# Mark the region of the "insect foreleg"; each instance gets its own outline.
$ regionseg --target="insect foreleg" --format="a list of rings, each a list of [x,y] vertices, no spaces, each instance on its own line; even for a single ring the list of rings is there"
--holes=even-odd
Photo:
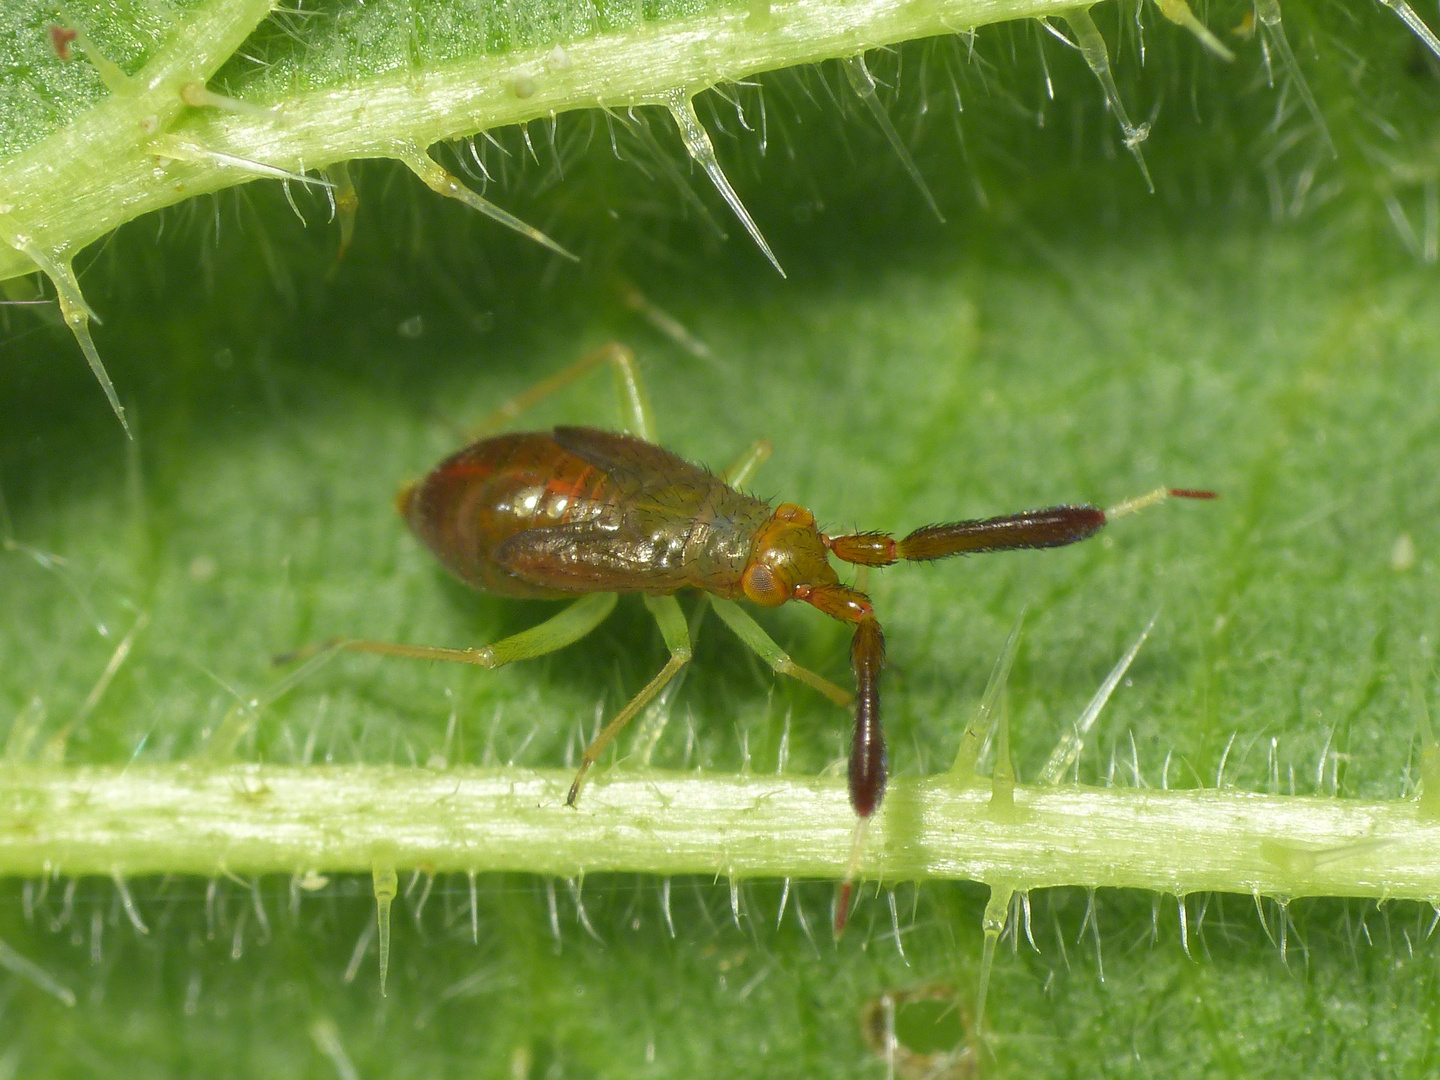
[[[717,614],[738,637],[776,672],[796,679],[818,690],[840,706],[848,706],[854,699],[852,694],[815,673],[796,664],[769,636],[751,616],[735,603],[719,597],[710,597],[710,601]]]
[[[649,701],[665,687],[691,658],[692,652],[690,634],[683,611],[673,595],[653,596],[646,595],[642,598],[658,624],[671,655],[664,667],[606,726],[584,751],[579,769],[567,797],[567,806],[575,806],[588,771],[619,733]]]

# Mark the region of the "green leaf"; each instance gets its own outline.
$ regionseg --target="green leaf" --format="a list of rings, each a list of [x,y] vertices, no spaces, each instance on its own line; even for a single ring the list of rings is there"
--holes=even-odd
[[[840,5],[808,8],[814,38],[786,39],[786,7],[331,5],[283,11],[218,2],[8,13],[2,134],[8,276],[27,268],[16,235],[77,268],[97,343],[136,437],[128,443],[53,306],[1,308],[0,518],[0,872],[0,952],[0,1075],[146,1074],[883,1075],[889,1064],[904,1076],[972,1070],[1224,1075],[1434,1072],[1432,910],[1425,899],[1435,850],[1416,786],[1434,755],[1417,730],[1436,640],[1436,193],[1434,61],[1389,9],[1286,7],[1284,32],[1335,145],[1334,158],[1268,28],[1246,40],[1239,4],[1199,13],[1237,58],[1226,66],[1148,8],[1092,8],[1124,104],[1158,192],[1151,197],[1086,59],[1030,21],[868,53],[879,100],[944,216],[943,226],[840,65],[788,66],[1042,8],[952,18],[941,5],[864,9],[894,32],[854,30]],[[998,702],[1018,780],[1008,812],[962,792],[970,809],[929,823],[953,845],[877,842],[845,937],[828,931],[850,825],[840,781],[849,717],[806,686],[776,678],[711,616],[682,683],[603,766],[568,835],[558,808],[569,766],[592,731],[661,667],[666,651],[642,604],[625,598],[601,632],[551,657],[491,672],[345,655],[289,681],[274,655],[339,635],[471,647],[535,624],[553,607],[481,596],[446,578],[393,514],[390,500],[501,402],[614,338],[638,351],[666,445],[718,468],[763,436],[776,447],[754,490],[811,507],[825,527],[893,530],[1074,500],[1110,506],[1163,484],[1217,489],[1217,503],[1173,503],[1115,523],[1085,546],[876,571],[870,585],[890,648],[884,688],[895,788],[870,837],[905,837],[907,796],[937,789],[1022,610],[1021,647]],[[423,148],[491,200],[583,257],[578,267],[425,188],[393,162],[351,167],[360,207],[344,258],[325,187],[241,182],[233,165],[155,158],[157,136],[290,170]],[[1154,629],[1086,739],[1068,813],[1026,830],[1037,775],[1103,680],[1158,610]],[[622,108],[758,71],[695,102],[729,180],[790,277],[775,275],[698,169],[660,107]],[[798,662],[845,683],[846,629],[796,605],[755,616]],[[51,22],[79,28],[125,72],[166,71],[157,89],[109,93],[91,67],[47,53]],[[978,1037],[974,1029],[986,889],[1018,888]],[[617,423],[611,387],[598,378],[545,403],[525,423]],[[481,813],[476,777],[519,785],[540,771],[535,805]],[[705,814],[720,789],[792,801],[794,813]],[[374,895],[399,871],[382,999]],[[184,105],[179,88],[197,81],[252,110]],[[426,94],[452,102],[471,84],[488,104],[425,114]],[[603,114],[581,73],[612,71]],[[1094,826],[1144,804],[1134,832]],[[301,141],[260,152],[267,123]],[[358,120],[319,106],[372,97]],[[283,798],[290,783],[318,784],[313,800]],[[116,125],[163,113],[155,133]]]

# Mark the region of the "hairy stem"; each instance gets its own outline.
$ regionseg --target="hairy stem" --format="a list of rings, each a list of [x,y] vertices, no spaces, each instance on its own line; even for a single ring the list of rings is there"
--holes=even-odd
[[[723,874],[738,877],[838,877],[846,871],[853,823],[843,779],[616,773],[589,788],[577,812],[563,804],[572,774],[563,771],[238,766],[12,769],[0,776],[0,875],[198,873],[369,872],[378,863],[431,872],[512,870],[567,876],[596,871]],[[1173,791],[1015,785],[1012,806],[994,807],[989,786],[961,786],[944,777],[896,780],[866,839],[861,875],[890,880],[971,879],[1023,888],[1069,885],[1137,888],[1176,894],[1196,892],[1440,899],[1440,824],[1413,802],[1263,795],[1210,789]]]
[[[12,242],[17,235],[47,252],[75,252],[138,215],[257,178],[303,172],[358,158],[394,156],[402,145],[424,145],[580,108],[619,108],[667,101],[677,90],[691,95],[718,83],[797,64],[857,55],[870,48],[1016,18],[1043,16],[1066,8],[1060,0],[792,0],[715,10],[663,23],[648,22],[564,44],[470,57],[424,68],[399,70],[269,100],[241,102],[244,108],[182,107],[181,95],[195,78],[204,79],[219,65],[210,48],[203,66],[180,79],[172,47],[134,78],[137,94],[114,94],[80,122],[40,142],[0,167],[0,240],[0,281],[38,269],[33,259]],[[250,0],[218,0],[200,10],[181,35],[199,39],[212,24],[228,18],[226,43],[232,50],[268,5]]]

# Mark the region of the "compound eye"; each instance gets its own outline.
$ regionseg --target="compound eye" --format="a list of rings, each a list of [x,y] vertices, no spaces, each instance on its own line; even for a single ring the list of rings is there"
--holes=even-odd
[[[764,606],[777,606],[786,602],[789,598],[789,591],[765,563],[754,563],[746,571],[742,580],[742,587],[747,598],[757,604]]]

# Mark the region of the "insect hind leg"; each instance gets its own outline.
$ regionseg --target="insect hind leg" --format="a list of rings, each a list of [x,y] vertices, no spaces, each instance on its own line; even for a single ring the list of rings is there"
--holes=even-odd
[[[471,436],[477,438],[493,433],[549,396],[572,384],[601,364],[608,363],[614,372],[618,398],[625,430],[647,442],[656,443],[658,438],[654,417],[633,350],[621,344],[613,342],[592,351],[561,371],[543,380],[504,404],[482,420]]]
[[[363,640],[338,640],[300,650],[275,658],[279,664],[307,658],[324,650],[360,652],[412,659],[464,663],[491,669],[520,660],[538,657],[557,651],[588,635],[613,611],[618,597],[613,593],[596,593],[584,597],[567,606],[553,617],[531,628],[481,648],[463,649]]]
[[[566,801],[568,806],[575,807],[588,772],[604,751],[636,714],[669,683],[691,658],[692,652],[690,633],[683,611],[673,595],[647,597],[643,600],[658,623],[671,657],[662,669],[605,727],[586,748]]]

